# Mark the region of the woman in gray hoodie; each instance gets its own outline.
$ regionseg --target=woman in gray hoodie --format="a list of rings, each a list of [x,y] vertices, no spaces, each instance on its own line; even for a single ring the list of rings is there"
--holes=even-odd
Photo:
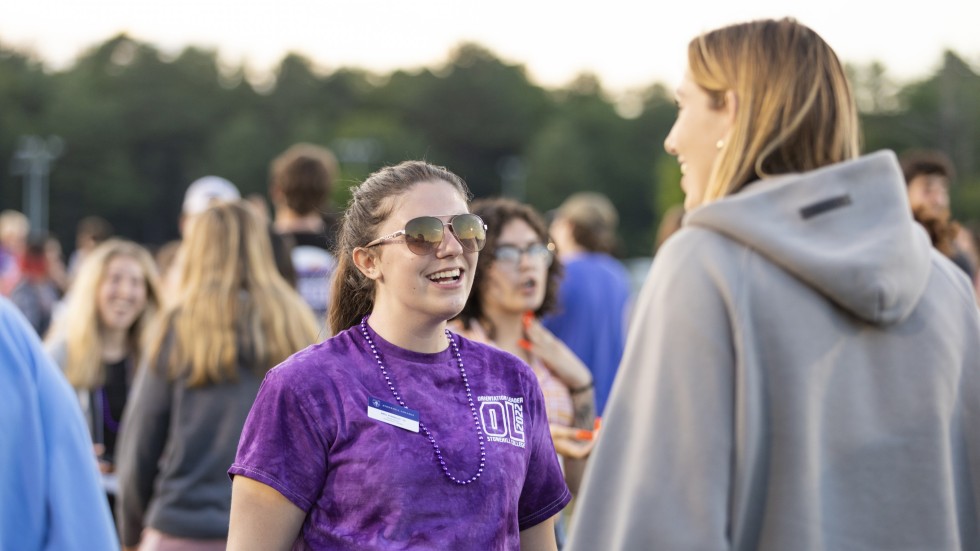
[[[683,227],[659,253],[638,301],[623,361],[606,413],[604,434],[593,454],[573,525],[570,549],[773,550],[980,550],[980,319],[966,276],[932,248],[927,234],[911,218],[901,171],[893,153],[885,151],[859,157],[857,111],[841,65],[831,48],[812,30],[790,19],[757,21],[725,27],[695,38],[688,47],[688,70],[676,93],[680,112],[664,146],[680,163],[687,211]]]

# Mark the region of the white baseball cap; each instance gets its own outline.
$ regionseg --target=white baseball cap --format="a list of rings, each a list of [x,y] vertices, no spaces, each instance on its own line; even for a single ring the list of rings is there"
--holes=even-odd
[[[198,179],[192,182],[185,193],[182,209],[182,214],[190,216],[198,214],[215,204],[239,200],[241,195],[237,187],[227,179],[221,177],[208,175]]]

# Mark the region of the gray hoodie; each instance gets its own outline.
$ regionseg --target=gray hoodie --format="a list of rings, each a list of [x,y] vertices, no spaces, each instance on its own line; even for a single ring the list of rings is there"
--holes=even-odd
[[[572,526],[570,549],[757,550],[980,550],[980,318],[969,282],[951,262],[934,251],[926,234],[911,218],[901,172],[892,152],[881,152],[818,170],[756,182],[738,194],[693,210],[658,256],[637,303],[626,350]]]

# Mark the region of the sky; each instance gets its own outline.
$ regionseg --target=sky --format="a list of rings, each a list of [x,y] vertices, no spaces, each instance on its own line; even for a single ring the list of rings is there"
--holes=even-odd
[[[980,0],[934,0],[918,3],[875,0],[688,0],[669,2],[642,0],[604,0],[597,2],[538,0],[265,0],[172,0],[154,3],[138,0],[6,0],[0,3],[0,44],[36,54],[52,68],[65,68],[82,51],[122,32],[171,53],[190,45],[216,50],[223,61],[234,66],[244,63],[258,75],[274,66],[288,51],[303,54],[327,72],[340,67],[358,67],[379,73],[440,66],[455,46],[464,41],[480,43],[506,62],[525,65],[532,80],[543,86],[560,87],[584,71],[597,74],[606,89],[614,93],[642,88],[657,82],[675,87],[683,74],[687,42],[697,34],[723,25],[763,17],[794,17],[822,35],[845,63],[883,62],[892,78],[900,83],[929,75],[940,63],[943,50],[952,49],[974,66],[980,68]]]

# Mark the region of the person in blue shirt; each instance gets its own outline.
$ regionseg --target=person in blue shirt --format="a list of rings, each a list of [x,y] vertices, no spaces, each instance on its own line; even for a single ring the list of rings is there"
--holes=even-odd
[[[559,257],[565,268],[565,274],[560,287],[557,312],[545,318],[542,323],[569,347],[588,367],[592,373],[595,387],[596,414],[601,415],[611,390],[624,348],[631,289],[628,273],[623,265],[610,254],[615,248],[618,215],[614,206],[606,196],[593,192],[582,192],[571,195],[557,210],[550,228],[550,233],[557,247]]]
[[[75,396],[64,377],[45,353],[37,336],[24,317],[7,299],[0,297],[0,497],[0,549],[24,551],[45,550],[117,550],[119,546],[101,484],[88,432]]]

